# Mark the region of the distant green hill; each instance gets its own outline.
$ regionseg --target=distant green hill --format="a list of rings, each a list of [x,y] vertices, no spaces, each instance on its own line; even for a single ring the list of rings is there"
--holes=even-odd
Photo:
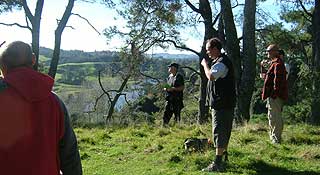
[[[103,51],[87,52],[79,50],[61,50],[60,61],[59,59],[59,64],[72,63],[93,62],[118,62],[119,60],[119,56],[118,52],[112,51]],[[197,56],[193,54],[180,54],[160,53],[157,53],[153,54],[147,54],[147,57],[154,59],[158,59],[183,60],[189,60],[187,59],[196,60]],[[52,56],[53,50],[48,48],[42,47],[40,47],[40,55],[42,55],[45,57],[49,58],[44,62],[45,66],[50,64],[50,59]]]
[[[86,52],[79,50],[61,50],[60,61],[59,59],[59,64],[69,63],[73,63],[92,62],[112,62],[119,61],[119,57],[117,52],[111,51],[104,51],[90,52]],[[52,57],[53,50],[48,48],[40,47],[40,55],[42,55],[48,58]],[[45,64],[49,66],[50,60],[51,59],[47,60]]]

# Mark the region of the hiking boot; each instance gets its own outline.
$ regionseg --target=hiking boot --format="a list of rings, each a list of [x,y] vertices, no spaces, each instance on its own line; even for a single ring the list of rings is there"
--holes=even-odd
[[[229,152],[225,151],[223,153],[224,158],[224,162],[228,162],[228,153]]]
[[[221,163],[218,164],[214,162],[212,162],[212,163],[208,165],[209,166],[201,170],[204,172],[222,172],[224,170]]]
[[[277,138],[278,137],[273,136],[271,140],[272,143],[275,144],[281,144],[281,139]]]

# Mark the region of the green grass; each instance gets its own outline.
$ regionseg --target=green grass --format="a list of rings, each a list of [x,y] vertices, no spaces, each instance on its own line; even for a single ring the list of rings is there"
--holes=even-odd
[[[211,125],[202,126],[192,125],[171,126],[167,128],[162,128],[157,124],[152,126],[143,125],[139,126],[98,128],[76,128],[75,130],[78,138],[84,173],[86,175],[143,175],[184,175],[216,174],[214,173],[202,173],[201,169],[207,166],[213,159],[214,150],[209,150],[202,153],[185,153],[183,147],[184,140],[189,137],[197,137],[202,138],[211,137]],[[260,123],[258,124],[251,124],[241,127],[234,128],[231,137],[229,149],[229,161],[226,172],[220,174],[292,175],[316,175],[320,174],[320,132],[318,127],[314,127],[307,125],[292,125],[286,126],[283,135],[283,143],[279,145],[270,144],[268,133],[267,123]]]

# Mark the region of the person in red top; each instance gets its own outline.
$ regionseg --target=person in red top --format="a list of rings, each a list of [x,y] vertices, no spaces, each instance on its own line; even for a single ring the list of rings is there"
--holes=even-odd
[[[82,173],[80,158],[75,135],[70,125],[67,111],[61,100],[51,91],[54,83],[54,81],[51,77],[33,70],[32,67],[35,62],[35,57],[29,44],[19,41],[15,41],[8,45],[0,57],[0,67],[4,77],[0,79],[0,156],[1,174],[12,175],[58,175],[62,173],[65,175],[81,175]]]
[[[267,101],[268,115],[270,131],[270,138],[273,143],[281,143],[281,136],[283,129],[283,120],[281,114],[284,103],[288,98],[288,88],[286,76],[286,71],[285,66],[283,60],[279,58],[279,49],[277,45],[273,44],[268,46],[266,51],[270,60],[271,60],[271,64],[265,76],[264,84],[262,92],[262,99]],[[267,61],[262,61],[262,67]]]

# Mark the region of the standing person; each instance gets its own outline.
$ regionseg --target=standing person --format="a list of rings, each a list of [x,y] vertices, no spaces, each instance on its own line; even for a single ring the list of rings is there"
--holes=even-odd
[[[290,65],[289,64],[285,62],[285,54],[284,50],[280,49],[282,50],[279,50],[279,58],[283,60],[285,66],[286,74],[286,78],[287,80],[290,73]]]
[[[167,84],[170,86],[163,89],[166,93],[166,102],[165,109],[163,117],[163,125],[167,125],[169,122],[173,114],[174,114],[175,118],[174,118],[176,122],[180,122],[181,118],[180,114],[183,107],[184,107],[183,102],[184,79],[184,78],[178,71],[179,66],[177,63],[173,63],[169,65],[168,66],[168,71],[170,74],[167,80]]]
[[[287,83],[285,66],[283,60],[279,58],[279,50],[278,45],[272,44],[268,46],[266,51],[268,59],[271,60],[271,64],[267,72],[265,77],[264,84],[262,92],[262,99],[267,100],[268,116],[270,131],[270,140],[274,143],[281,143],[281,138],[283,127],[283,120],[281,114],[284,103],[288,98],[288,87]]]
[[[204,68],[205,74],[208,79],[207,98],[207,104],[212,111],[212,128],[214,144],[216,149],[215,156],[215,160],[206,168],[202,171],[223,171],[223,163],[222,158],[224,154],[226,156],[225,161],[227,160],[227,149],[231,133],[234,116],[234,110],[236,99],[235,85],[234,70],[233,65],[229,58],[225,54],[221,53],[222,46],[221,41],[217,38],[212,38],[207,41],[206,46],[207,53],[210,59],[212,59],[212,65],[210,69],[210,67],[205,59],[202,60],[201,64]]]
[[[0,81],[0,109],[1,113],[0,120],[0,154],[1,174],[12,174],[16,175],[20,174],[29,175],[58,175],[62,172],[65,175],[81,175],[82,173],[80,158],[75,135],[69,123],[69,117],[65,105],[55,94],[51,92],[54,82],[52,78],[46,75],[33,70],[32,67],[35,62],[35,56],[32,52],[30,45],[20,41],[15,41],[8,45],[0,57],[0,67],[4,77]]]

